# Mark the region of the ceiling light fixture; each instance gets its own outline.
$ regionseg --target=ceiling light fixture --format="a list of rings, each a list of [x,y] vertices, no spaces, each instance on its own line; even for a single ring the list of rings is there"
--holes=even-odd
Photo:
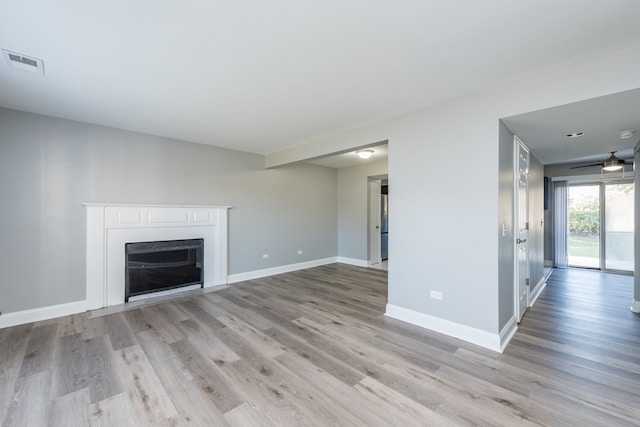
[[[614,152],[612,152],[610,157],[603,162],[602,169],[603,171],[612,172],[623,170],[624,166],[624,160],[620,159],[615,156]]]
[[[367,159],[371,157],[374,153],[374,151],[369,149],[365,149],[367,150],[362,150],[356,151],[356,154],[362,159]]]
[[[582,136],[585,134],[582,132],[573,132],[575,133],[566,134],[565,137],[570,139],[573,138],[577,138]]]

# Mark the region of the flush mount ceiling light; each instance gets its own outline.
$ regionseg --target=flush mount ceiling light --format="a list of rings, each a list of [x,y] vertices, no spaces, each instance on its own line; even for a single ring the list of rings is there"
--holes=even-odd
[[[634,130],[624,130],[626,131],[622,131],[618,132],[620,139],[628,139],[633,137],[636,133],[636,131]]]
[[[24,55],[19,53],[6,50],[2,49],[1,52],[8,66],[15,69],[25,71],[36,73],[44,76],[44,65],[43,60],[37,58]]]
[[[565,137],[569,139],[576,138],[583,136],[585,134],[582,132],[573,132],[575,133],[566,134]]]
[[[371,157],[374,153],[374,151],[369,149],[365,149],[367,150],[362,150],[356,151],[356,154],[362,159],[367,159]]]

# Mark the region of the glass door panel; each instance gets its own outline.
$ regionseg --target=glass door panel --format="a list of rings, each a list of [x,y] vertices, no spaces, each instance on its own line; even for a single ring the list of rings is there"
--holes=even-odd
[[[605,221],[604,225],[605,239],[605,269],[634,271],[634,188],[633,183],[621,183],[619,184],[605,184]]]
[[[570,266],[594,268],[600,268],[600,184],[593,185],[583,185],[569,186],[568,191],[568,212],[569,216],[568,255],[568,263]]]

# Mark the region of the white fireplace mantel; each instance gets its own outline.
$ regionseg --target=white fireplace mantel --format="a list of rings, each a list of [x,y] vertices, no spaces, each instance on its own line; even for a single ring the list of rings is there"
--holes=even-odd
[[[190,239],[204,238],[204,287],[219,286],[227,283],[228,247],[228,206],[151,205],[106,204],[102,203],[84,203],[87,215],[86,274],[87,309],[91,310],[124,303],[125,289],[125,243],[137,242]]]

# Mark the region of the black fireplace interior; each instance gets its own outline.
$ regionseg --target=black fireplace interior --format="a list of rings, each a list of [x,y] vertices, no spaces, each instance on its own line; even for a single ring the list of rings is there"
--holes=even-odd
[[[183,240],[125,243],[125,253],[126,257],[125,266],[126,273],[125,282],[125,302],[129,302],[129,297],[196,284],[203,286],[203,239],[193,239],[189,240]]]

